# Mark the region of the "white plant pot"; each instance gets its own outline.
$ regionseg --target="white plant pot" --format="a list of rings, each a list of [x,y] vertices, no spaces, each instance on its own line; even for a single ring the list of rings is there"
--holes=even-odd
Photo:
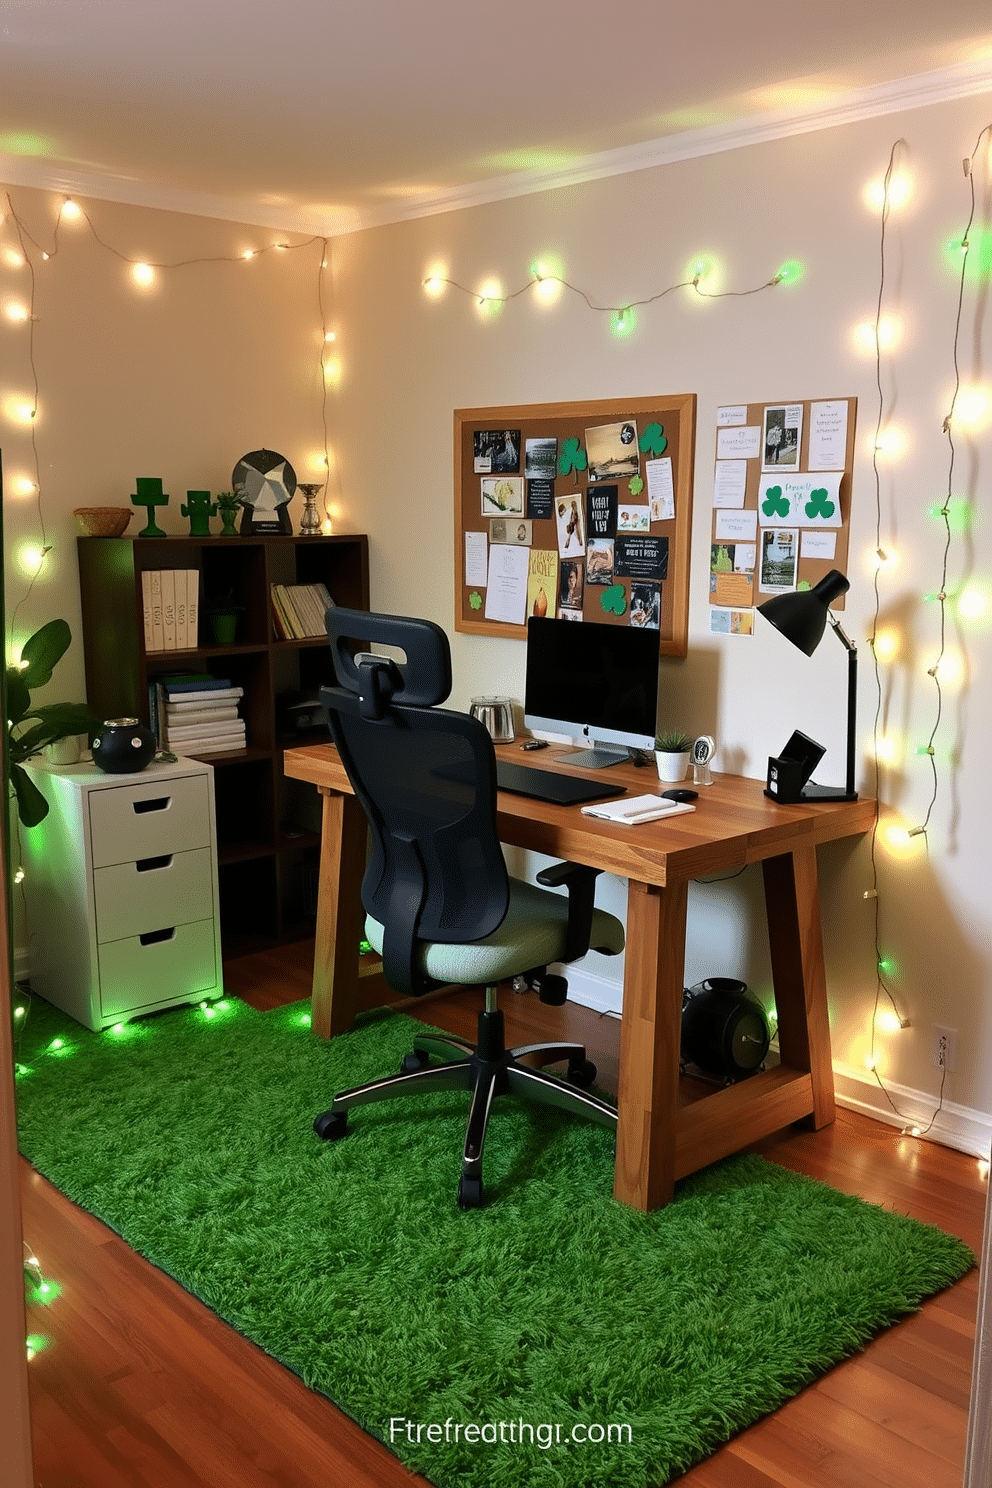
[[[679,782],[685,779],[689,768],[691,754],[690,750],[674,753],[656,750],[655,755],[659,780],[672,783]]]

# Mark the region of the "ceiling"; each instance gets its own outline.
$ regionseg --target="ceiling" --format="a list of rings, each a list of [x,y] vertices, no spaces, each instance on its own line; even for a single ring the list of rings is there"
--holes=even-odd
[[[840,0],[789,7],[776,0],[702,0],[695,5],[656,0],[495,0],[489,8],[464,0],[31,0],[0,0],[0,180],[239,220],[330,232],[515,194],[783,132],[992,88],[992,9],[988,1]]]

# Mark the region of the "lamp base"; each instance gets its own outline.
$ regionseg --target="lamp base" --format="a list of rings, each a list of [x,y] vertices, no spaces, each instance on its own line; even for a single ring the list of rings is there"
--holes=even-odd
[[[829,787],[810,782],[803,789],[801,794],[802,800],[831,800],[852,802],[858,800],[858,792],[850,791],[843,787]]]

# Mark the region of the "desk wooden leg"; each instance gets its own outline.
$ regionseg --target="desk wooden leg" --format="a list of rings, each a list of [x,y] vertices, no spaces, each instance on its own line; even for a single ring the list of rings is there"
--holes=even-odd
[[[774,990],[779,1023],[779,1042],[783,1065],[811,1074],[813,1102],[812,1123],[818,1129],[834,1120],[835,1106],[815,847],[807,846],[794,849],[791,853],[764,860],[762,864]]]
[[[625,968],[618,1096],[618,1125],[614,1195],[618,1200],[644,1212],[663,1205],[673,1197],[679,1062],[687,899],[687,884],[681,881],[663,889],[630,880],[628,891]]]
[[[359,947],[364,921],[360,892],[366,862],[367,828],[363,810],[354,796],[323,792],[322,832],[311,1013],[313,1034],[326,1039],[351,1028],[358,1009],[359,971]]]

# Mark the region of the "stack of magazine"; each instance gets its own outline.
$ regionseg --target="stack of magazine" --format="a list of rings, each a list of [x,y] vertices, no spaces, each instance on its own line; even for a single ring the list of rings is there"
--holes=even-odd
[[[243,687],[232,685],[231,679],[218,679],[206,674],[188,675],[162,678],[150,684],[150,711],[152,726],[161,749],[183,756],[195,756],[224,753],[244,749],[246,745],[245,721],[239,716],[239,702],[243,695]]]

